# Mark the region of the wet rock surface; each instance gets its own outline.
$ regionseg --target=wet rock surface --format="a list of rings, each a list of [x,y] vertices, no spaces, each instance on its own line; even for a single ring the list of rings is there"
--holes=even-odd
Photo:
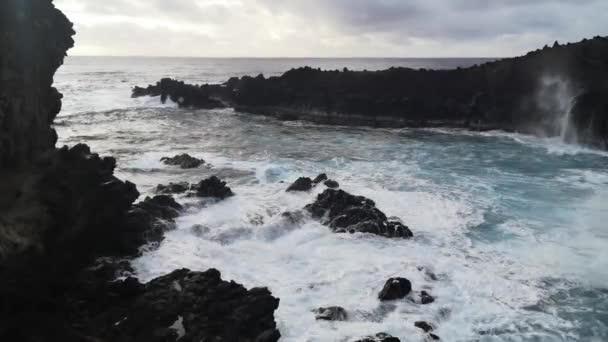
[[[335,306],[330,307],[320,308],[313,310],[316,320],[337,321],[345,321],[348,319],[348,315],[345,309],[341,307]]]
[[[362,339],[360,339],[354,342],[400,342],[400,339],[397,338],[385,333],[379,333],[374,336],[369,336]]]
[[[210,93],[242,112],[276,117],[285,120],[307,120],[324,124],[353,125],[379,127],[452,127],[485,130],[501,129],[545,136],[560,136],[563,128],[552,119],[564,100],[555,86],[560,82],[566,82],[574,89],[584,89],[586,95],[578,101],[580,110],[575,110],[573,132],[578,141],[600,147],[606,147],[608,138],[607,113],[604,100],[608,91],[608,37],[598,37],[564,45],[556,44],[532,51],[521,57],[507,58],[470,67],[447,70],[435,70],[403,68],[392,68],[380,71],[323,70],[306,67],[291,70],[278,77],[250,76],[232,78],[222,85],[189,86],[195,89],[205,89],[200,96],[197,91],[183,93],[186,102],[207,101]],[[537,96],[547,90],[550,95],[547,101],[539,101]],[[557,81],[547,86],[546,79],[553,76]]]
[[[420,298],[421,304],[423,304],[424,305],[433,303],[435,300],[435,298],[426,291],[421,291]]]
[[[408,279],[404,278],[391,278],[387,280],[382,290],[378,295],[378,297],[381,301],[385,301],[401,299],[405,298],[412,290],[412,284]]]
[[[100,335],[110,341],[218,341],[256,341],[265,342],[278,341],[280,334],[276,328],[273,315],[279,304],[279,300],[273,297],[266,288],[255,288],[248,290],[236,283],[223,281],[219,271],[213,269],[203,272],[193,272],[183,269],[156,279],[145,285],[138,284],[136,280],[128,279],[112,286],[115,294],[122,299],[119,307],[111,307],[100,314],[91,316],[91,324],[99,327]]]
[[[192,185],[191,189],[194,196],[204,198],[213,198],[222,200],[235,195],[227,185],[227,183],[221,180],[217,176],[213,176],[198,183],[199,184]]]
[[[433,327],[428,323],[424,321],[418,321],[414,323],[415,327],[422,329],[423,331],[427,333],[433,331]]]
[[[323,173],[321,174],[320,174],[316,177],[315,178],[312,182],[315,184],[319,184],[320,183],[328,180],[328,178],[327,174]]]
[[[178,183],[170,183],[166,185],[159,184],[155,190],[156,193],[163,194],[178,194],[187,192],[190,188],[190,187],[189,183],[185,182],[180,182]]]
[[[314,218],[323,219],[322,223],[329,226],[334,232],[341,233],[347,232],[352,233],[358,232],[363,233],[369,233],[391,238],[409,238],[414,235],[408,228],[399,222],[395,221],[389,221],[384,213],[377,209],[373,201],[365,197],[352,195],[342,190],[329,189],[319,194],[315,202],[306,206],[305,209],[311,213]]]
[[[309,191],[311,190],[313,186],[313,182],[310,178],[306,177],[300,177],[292,184],[288,187],[286,191],[289,192],[298,192]]]
[[[331,189],[335,189],[340,187],[339,183],[336,181],[332,180],[328,180],[324,182],[324,184],[325,186]]]
[[[212,97],[213,93],[223,88],[205,85],[200,86],[196,85],[190,85],[183,82],[167,78],[163,78],[154,85],[150,85],[146,88],[134,87],[131,94],[133,98],[144,96],[161,96],[161,103],[166,103],[167,98],[176,103],[181,108],[187,108],[210,109],[223,108],[226,106],[219,100]]]
[[[205,162],[204,160],[193,157],[188,154],[180,154],[182,155],[177,155],[173,157],[165,157],[161,158],[161,162],[167,165],[178,166],[183,169],[189,169],[196,168],[204,164]]]

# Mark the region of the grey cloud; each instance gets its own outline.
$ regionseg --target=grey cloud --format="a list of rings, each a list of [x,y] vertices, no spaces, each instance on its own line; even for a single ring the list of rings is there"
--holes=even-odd
[[[405,54],[444,55],[480,55],[495,56],[524,53],[554,40],[575,41],[587,37],[608,34],[608,21],[604,19],[608,9],[608,0],[224,0],[54,0],[58,4],[72,2],[84,4],[84,10],[89,16],[112,16],[114,21],[130,23],[131,45],[132,49],[145,50],[141,45],[149,44],[150,54],[157,52],[154,44],[135,36],[149,31],[137,24],[161,28],[170,26],[180,32],[153,32],[158,35],[191,46],[200,44],[199,32],[208,32],[215,40],[214,44],[224,55],[260,55],[275,54],[280,56],[303,55],[313,56],[326,55],[401,55]],[[80,41],[89,45],[107,35],[106,27],[81,21],[76,29],[82,29]],[[122,40],[126,46],[129,37]]]

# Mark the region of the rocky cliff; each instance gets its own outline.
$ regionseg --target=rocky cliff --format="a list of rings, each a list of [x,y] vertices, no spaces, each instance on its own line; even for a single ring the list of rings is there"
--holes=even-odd
[[[143,244],[162,241],[164,231],[174,227],[173,219],[179,215],[181,207],[171,196],[156,196],[135,204],[139,194],[134,184],[117,179],[113,173],[117,162],[111,157],[100,157],[83,144],[55,149],[57,137],[51,125],[61,108],[61,94],[52,87],[53,76],[73,42],[72,23],[48,0],[5,0],[0,5],[0,280],[0,341],[187,341],[210,340],[275,342],[280,336],[273,317],[279,301],[265,289],[248,290],[236,283],[223,281],[218,271],[196,272],[181,270],[143,285],[133,278],[117,282],[116,275],[128,275],[130,270],[128,259],[139,254]]]
[[[185,104],[196,104],[188,96],[195,93],[206,106],[210,106],[215,98],[222,99],[240,111],[274,116],[284,119],[305,119],[327,124],[360,125],[383,127],[428,127],[439,126],[468,128],[477,130],[500,129],[550,136],[562,135],[569,140],[606,148],[608,140],[608,113],[599,99],[608,97],[608,38],[598,37],[578,43],[548,46],[520,57],[505,59],[471,67],[451,70],[435,70],[396,68],[375,72],[342,70],[324,71],[307,67],[291,70],[279,77],[251,77],[233,78],[221,86],[198,86],[196,92],[186,93],[184,85],[172,86],[169,79],[147,89],[135,88],[134,96],[169,92],[171,98],[182,98]]]
[[[74,33],[71,22],[47,0],[6,0],[1,3],[0,21],[0,168],[17,167],[33,160],[37,155],[54,147],[57,138],[51,124],[61,108],[61,94],[52,86],[54,73],[62,63],[67,50],[75,44],[72,38]]]

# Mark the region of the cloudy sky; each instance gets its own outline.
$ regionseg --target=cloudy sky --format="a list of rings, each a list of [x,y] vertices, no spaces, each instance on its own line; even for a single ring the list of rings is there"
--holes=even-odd
[[[54,0],[56,6],[65,12],[74,23],[77,31],[76,46],[70,53],[76,55],[187,56],[222,57],[452,57],[458,56],[498,57],[519,55],[557,40],[561,42],[575,41],[597,35],[608,35],[608,0]]]

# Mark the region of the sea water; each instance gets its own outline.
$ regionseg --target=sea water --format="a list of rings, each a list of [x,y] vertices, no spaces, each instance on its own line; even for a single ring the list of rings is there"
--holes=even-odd
[[[379,129],[328,126],[299,122],[285,122],[230,110],[179,110],[172,104],[161,105],[158,98],[130,99],[130,87],[157,82],[162,77],[175,77],[191,82],[222,82],[233,76],[265,74],[269,77],[303,64],[326,69],[376,70],[396,66],[439,68],[473,65],[481,60],[421,59],[198,59],[69,57],[56,76],[55,84],[65,97],[63,111],[55,121],[61,144],[88,143],[96,153],[117,157],[117,177],[135,182],[143,196],[152,195],[155,185],[181,181],[196,182],[215,174],[227,182],[237,196],[215,204],[189,206],[157,249],[149,249],[133,262],[137,277],[145,282],[181,267],[199,271],[217,267],[225,278],[249,287],[267,286],[281,302],[275,316],[284,341],[347,341],[384,331],[405,341],[424,341],[425,335],[413,323],[422,319],[436,325],[435,333],[445,341],[608,341],[608,153],[566,144],[559,138],[539,138],[500,131],[480,133],[448,129]],[[281,217],[282,212],[300,210],[324,190],[321,185],[309,193],[285,193],[288,184],[301,176],[313,177],[324,171],[346,191],[371,198],[386,215],[398,217],[415,232],[412,240],[394,240],[362,234],[336,234],[310,218],[294,224]],[[406,300],[381,305],[376,296],[387,279],[398,276],[410,279],[415,293],[424,290],[436,297],[434,304],[422,305]],[[161,164],[159,158],[185,152],[206,160],[208,166],[188,171]],[[343,306],[350,314],[348,322],[315,321],[312,310],[320,306]],[[192,199],[178,198],[181,202],[195,204]]]

